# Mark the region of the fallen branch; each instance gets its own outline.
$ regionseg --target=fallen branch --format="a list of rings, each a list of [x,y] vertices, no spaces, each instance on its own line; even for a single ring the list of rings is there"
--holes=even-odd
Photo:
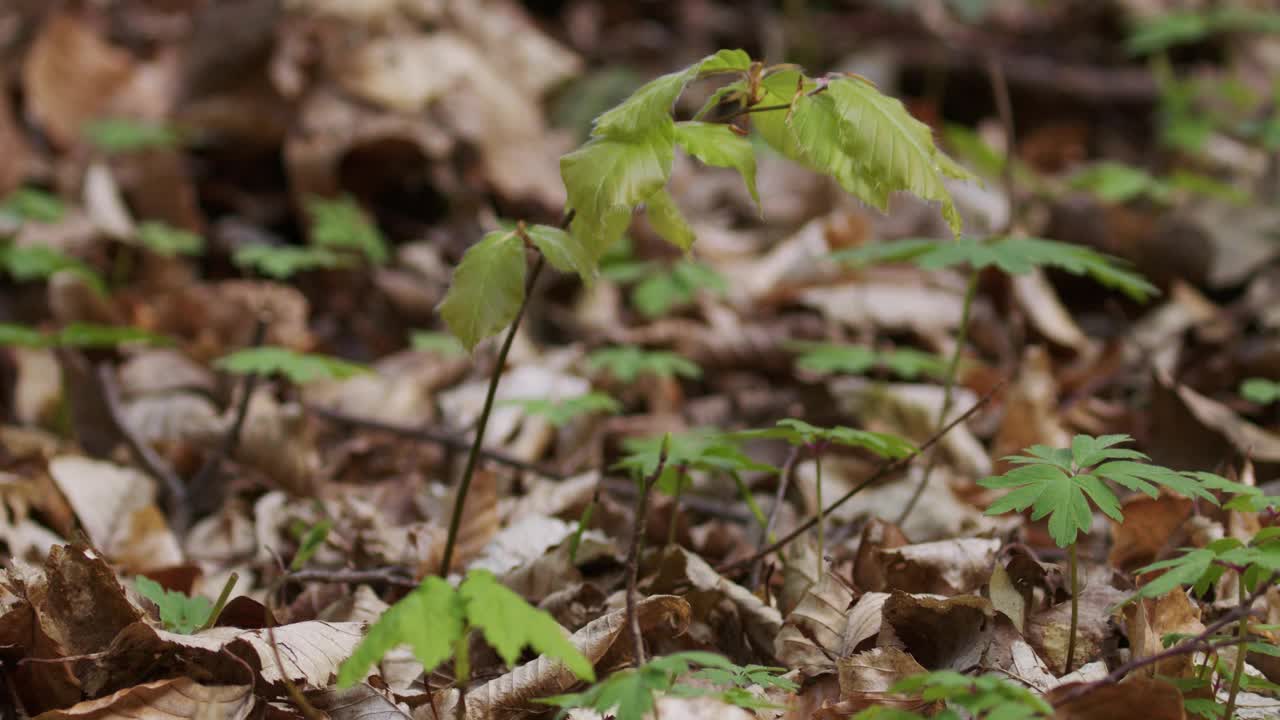
[[[954,428],[964,422],[988,402],[1004,386],[1002,382],[977,401],[967,410],[938,430],[922,444],[910,455],[894,460],[885,460],[872,474],[822,510],[821,515],[829,514],[841,506],[865,488],[883,478],[904,468],[948,434]],[[719,566],[715,569],[722,574],[738,572],[784,547],[817,524],[819,515],[815,514],[779,540],[761,549],[749,557]]]

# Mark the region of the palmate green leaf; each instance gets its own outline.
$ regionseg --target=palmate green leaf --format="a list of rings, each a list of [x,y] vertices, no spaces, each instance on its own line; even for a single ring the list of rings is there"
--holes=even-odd
[[[691,304],[702,290],[722,295],[728,290],[728,284],[724,277],[707,265],[683,258],[668,271],[659,271],[651,274],[633,288],[631,295],[631,302],[646,316],[655,317],[665,314],[671,310]]]
[[[337,682],[339,688],[347,688],[364,678],[372,667],[392,649],[406,643],[429,674],[452,655],[454,643],[463,636],[465,629],[464,604],[457,592],[446,580],[431,575],[423,583],[386,611],[371,627],[350,658],[344,661],[339,668]]]
[[[74,273],[99,295],[107,295],[106,284],[98,273],[82,261],[46,245],[15,245],[11,243],[0,243],[0,268],[19,281],[29,281],[46,280],[56,273],[66,271]]]
[[[1124,460],[1117,460],[1104,463],[1094,468],[1094,474],[1122,485],[1129,489],[1143,492],[1153,497],[1159,494],[1155,486],[1163,486],[1186,497],[1203,499],[1215,505],[1219,504],[1219,500],[1194,477],[1159,466]]]
[[[293,351],[283,347],[266,346],[244,349],[219,358],[214,364],[218,368],[229,373],[265,375],[282,374],[295,384],[303,384],[320,379],[341,379],[370,371],[365,366],[328,356]]]
[[[515,398],[506,400],[501,404],[521,407],[526,414],[537,415],[545,418],[555,427],[562,427],[578,417],[594,413],[615,414],[621,411],[622,405],[611,396],[596,391],[558,401],[544,398]]]
[[[362,253],[373,264],[384,264],[390,258],[386,242],[381,233],[373,222],[350,195],[331,199],[313,197],[305,204],[311,223],[311,240],[313,245],[324,248],[342,250],[354,250]]]
[[[649,195],[645,202],[646,208],[646,215],[652,227],[662,238],[683,251],[688,252],[696,239],[694,232],[668,191],[662,188]]]
[[[154,603],[158,608],[161,620],[167,630],[183,634],[191,634],[204,625],[212,610],[212,603],[206,598],[202,596],[189,597],[182,593],[166,589],[158,583],[144,576],[136,576],[134,584],[139,593]]]
[[[562,707],[556,718],[563,718],[569,709],[580,708],[592,709],[601,714],[610,714],[618,720],[642,720],[654,709],[655,693],[673,692],[676,678],[689,672],[694,664],[736,673],[743,670],[726,659],[713,653],[688,651],[655,658],[637,668],[616,672],[603,681],[583,692],[537,699],[536,702]]]
[[[48,347],[51,343],[51,338],[40,330],[33,328],[16,324],[0,323],[0,347],[14,347],[37,348]]]
[[[1126,434],[1115,434],[1096,437],[1081,434],[1076,436],[1072,439],[1071,450],[1071,461],[1078,467],[1090,467],[1106,460],[1148,460],[1145,454],[1133,450],[1113,447],[1117,445],[1132,442],[1132,438]]]
[[[439,310],[449,329],[469,352],[481,341],[501,331],[513,321],[524,298],[526,270],[524,243],[516,232],[496,231],[487,234],[477,243],[467,250],[454,272],[452,282]]]
[[[1163,570],[1162,574],[1141,587],[1135,597],[1153,598],[1161,596],[1181,586],[1194,586],[1199,584],[1201,580],[1213,567],[1217,554],[1214,550],[1207,548],[1190,549],[1177,557],[1151,564],[1136,571],[1135,575],[1142,575],[1153,572]]]
[[[251,269],[261,274],[277,279],[286,279],[300,272],[340,267],[346,264],[345,259],[332,251],[321,247],[278,246],[259,243],[253,243],[237,249],[233,257],[233,262],[237,267]]]
[[[822,428],[797,419],[787,418],[776,422],[776,427],[727,433],[725,437],[738,441],[758,439],[779,439],[796,446],[826,443],[867,449],[881,456],[895,459],[910,456],[918,450],[911,443],[898,436],[840,426]]]
[[[992,489],[1014,488],[1011,492],[998,499],[988,507],[986,514],[995,515],[1032,508],[1032,519],[1037,520],[1049,515],[1050,535],[1061,548],[1074,543],[1078,532],[1087,531],[1091,524],[1091,515],[1083,488],[1073,482],[1072,478],[1058,466],[1046,464],[1031,464],[1018,467],[1002,476],[988,477],[979,481],[979,485]]]
[[[135,344],[159,346],[174,344],[172,339],[138,327],[101,325],[86,323],[73,323],[51,335],[51,344],[65,347],[86,348],[111,348],[126,344]]]
[[[542,225],[533,225],[524,229],[531,241],[553,267],[562,272],[578,274],[584,282],[591,283],[597,274],[595,262],[579,239],[558,228]]]
[[[1071,187],[1090,191],[1106,202],[1123,203],[1146,195],[1157,201],[1165,200],[1171,191],[1171,187],[1140,168],[1117,162],[1100,162],[1074,173],[1069,182]]]
[[[734,132],[728,125],[693,121],[675,123],[675,142],[686,152],[707,165],[735,170],[741,175],[752,198],[759,209],[761,205],[756,182],[757,169],[754,151],[750,141]]]
[[[50,223],[56,222],[62,218],[65,212],[65,205],[57,196],[42,190],[30,187],[21,187],[8,194],[0,203],[0,217],[7,215],[14,216],[17,220]]]
[[[1158,289],[1144,278],[1124,268],[1121,261],[1078,245],[1037,238],[1021,237],[999,237],[986,240],[962,238],[954,242],[942,242],[918,239],[907,239],[834,253],[831,258],[858,266],[873,262],[912,262],[922,268],[931,270],[963,265],[979,270],[994,266],[1007,274],[1024,274],[1038,267],[1051,267],[1076,275],[1087,276],[1107,287],[1118,290],[1138,301],[1143,301],[1158,293]]]
[[[453,357],[465,355],[466,351],[456,337],[448,333],[424,331],[414,331],[410,337],[410,346],[413,350],[434,353],[444,357]]]
[[[634,346],[621,346],[604,348],[594,351],[586,357],[586,364],[591,371],[606,371],[621,383],[632,383],[642,375],[651,374],[660,377],[683,377],[697,380],[701,375],[701,370],[698,365],[689,360],[669,351],[646,351]]]
[[[912,117],[899,100],[880,93],[871,83],[857,76],[828,76],[824,92],[802,96],[794,101],[788,122],[797,145],[824,170],[829,172],[847,190],[882,211],[887,210],[890,192],[908,191],[922,198],[940,203],[943,216],[958,236],[962,225],[959,214],[943,181],[944,176],[967,180],[973,177],[937,150],[930,127]]]
[[[199,234],[175,227],[159,221],[146,221],[139,225],[137,231],[139,241],[153,252],[168,257],[183,255],[199,255],[204,249],[204,240]]]
[[[513,666],[525,646],[562,663],[580,679],[591,682],[595,680],[595,673],[591,662],[566,638],[564,629],[549,613],[530,606],[523,598],[500,583],[491,572],[479,569],[470,571],[457,591],[466,603],[466,617],[469,624],[481,630],[485,638],[509,667]]]

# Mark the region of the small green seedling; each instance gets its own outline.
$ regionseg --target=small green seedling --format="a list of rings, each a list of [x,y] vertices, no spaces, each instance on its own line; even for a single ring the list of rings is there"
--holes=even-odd
[[[205,247],[204,238],[196,233],[169,225],[159,221],[146,221],[139,225],[137,231],[139,241],[152,252],[167,257],[173,257],[181,255],[198,256],[203,252]]]
[[[633,383],[642,375],[650,375],[661,378],[681,377],[695,380],[701,376],[701,369],[693,362],[674,353],[666,351],[646,351],[634,346],[620,346],[599,349],[588,355],[586,359],[587,367],[594,372],[604,371],[620,382],[627,384]]]
[[[410,346],[413,350],[432,353],[445,357],[460,357],[466,355],[466,351],[456,337],[447,333],[423,331],[414,331],[410,337]]]
[[[136,576],[135,586],[139,593],[156,604],[165,628],[170,631],[189,635],[213,626],[227,602],[238,580],[238,573],[231,573],[223,587],[216,603],[211,603],[202,596],[189,597],[182,593],[168,590],[146,576]]]
[[[1261,378],[1249,378],[1242,383],[1239,390],[1240,395],[1249,401],[1263,405],[1268,405],[1280,399],[1280,383],[1272,380]]]
[[[873,369],[883,369],[907,379],[913,379],[921,375],[944,377],[947,372],[947,360],[940,356],[911,349],[897,349],[885,351],[877,351],[870,347],[832,343],[794,342],[787,345],[788,349],[799,353],[795,365],[806,371],[825,374],[848,374],[859,375]]]
[[[788,418],[778,421],[775,427],[731,433],[730,437],[740,440],[769,439],[780,439],[795,447],[803,449],[814,458],[818,540],[818,559],[817,576],[820,580],[824,572],[825,521],[822,491],[822,458],[827,449],[834,445],[864,448],[882,457],[895,459],[907,457],[917,452],[916,447],[904,439],[897,436],[839,426],[828,428],[821,428],[797,419]]]
[[[290,571],[295,572],[300,571],[319,549],[327,538],[333,526],[333,522],[328,519],[324,519],[309,527],[301,530],[299,548],[290,565]]]
[[[171,126],[136,119],[122,118],[107,118],[92,122],[85,127],[84,136],[96,149],[111,155],[115,155],[141,151],[176,147],[182,143],[182,135]]]
[[[56,273],[66,271],[74,273],[99,295],[105,296],[107,292],[106,285],[100,275],[84,262],[53,248],[43,245],[16,245],[11,243],[0,241],[0,268],[16,280],[25,282],[47,280]]]
[[[723,276],[705,264],[686,259],[678,262],[670,269],[651,272],[633,288],[631,295],[632,302],[641,313],[650,318],[661,316],[673,310],[687,307],[693,303],[699,292],[708,292],[719,295],[725,294],[729,287]]]
[[[1143,301],[1158,293],[1158,289],[1144,278],[1124,268],[1121,260],[1100,254],[1082,246],[1037,238],[1004,236],[984,240],[966,237],[954,242],[944,242],[928,239],[908,239],[874,244],[834,253],[831,258],[856,266],[873,263],[910,262],[923,269],[936,270],[965,264],[975,270],[995,267],[1008,274],[1026,274],[1038,267],[1051,267],[1076,275],[1087,276],[1107,287],[1118,290],[1138,301]]]
[[[1021,720],[1046,719],[1054,716],[1054,709],[1046,700],[1026,688],[995,675],[967,676],[950,670],[940,670],[907,678],[890,687],[890,693],[916,695],[926,701],[945,701],[948,705],[961,708],[967,713],[963,714],[950,706],[932,717],[936,720],[958,720],[969,717],[979,720]],[[876,706],[862,711],[854,716],[854,720],[925,720],[925,715],[886,706]]]
[[[126,344],[173,345],[172,339],[139,328],[126,326],[113,326],[76,323],[55,331],[44,331],[20,325],[0,324],[0,346],[13,346],[33,348],[45,348],[62,347],[86,349],[101,348],[112,348]]]
[[[7,217],[16,222],[28,221],[32,222],[51,223],[61,220],[65,213],[65,205],[58,197],[45,191],[29,187],[22,187],[13,191],[0,202],[0,219]]]
[[[1066,665],[1069,673],[1073,664],[1078,614],[1078,588],[1076,549],[1078,533],[1089,531],[1092,524],[1090,501],[1105,514],[1117,522],[1123,521],[1119,500],[1105,481],[1114,482],[1128,489],[1157,497],[1161,486],[1186,497],[1202,499],[1217,505],[1219,501],[1196,474],[1181,473],[1148,463],[1149,458],[1139,451],[1115,447],[1132,441],[1128,434],[1098,436],[1076,435],[1069,450],[1035,445],[1026,450],[1026,455],[1008,456],[1004,460],[1019,466],[1003,475],[984,478],[978,484],[989,489],[1010,490],[1007,494],[993,502],[986,511],[989,515],[1032,509],[1032,521],[1048,517],[1048,529],[1056,544],[1069,550],[1071,585],[1071,623]]]
[[[613,398],[602,393],[592,392],[556,401],[543,398],[515,398],[503,401],[504,405],[520,407],[526,414],[542,417],[557,428],[563,427],[578,417],[595,414],[616,414],[622,410],[621,404]]]
[[[565,637],[565,631],[552,616],[531,606],[521,597],[503,585],[487,570],[471,570],[457,589],[441,578],[432,576],[389,609],[372,626],[351,657],[340,665],[337,682],[340,688],[346,688],[363,679],[389,650],[407,643],[428,674],[453,657],[458,685],[463,685],[470,676],[468,645],[471,631],[477,629],[508,666],[512,666],[526,646],[563,664],[581,680],[595,681],[593,664]]]
[[[239,248],[233,256],[233,262],[237,267],[253,270],[263,275],[280,280],[287,279],[298,273],[343,267],[349,264],[347,258],[325,248],[313,247],[279,246],[256,243]]]
[[[324,355],[297,352],[282,347],[266,346],[240,350],[218,359],[214,365],[223,371],[235,374],[283,375],[296,385],[324,379],[343,379],[370,371],[366,366]]]
[[[334,199],[312,198],[305,205],[311,224],[311,242],[313,246],[336,251],[355,251],[362,254],[372,264],[379,265],[388,262],[389,254],[386,241],[374,223],[351,197],[345,196]]]
[[[717,654],[695,651],[687,651],[656,658],[637,668],[619,671],[585,691],[539,699],[537,702],[560,707],[557,719],[567,716],[569,710],[577,708],[589,709],[604,715],[611,715],[618,720],[642,720],[654,711],[657,694],[668,693],[685,697],[710,696],[740,707],[765,709],[775,707],[744,690],[751,684],[795,690],[795,684],[774,674],[777,669],[760,666],[740,667]],[[694,673],[695,677],[729,687],[723,690],[711,690],[676,683],[679,678],[689,674],[694,666],[702,666],[704,670]]]

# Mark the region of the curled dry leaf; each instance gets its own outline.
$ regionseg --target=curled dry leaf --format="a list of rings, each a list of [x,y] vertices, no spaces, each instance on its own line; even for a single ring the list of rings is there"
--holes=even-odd
[[[945,598],[922,595],[912,595],[898,591],[891,594],[883,608],[883,622],[878,644],[882,646],[901,647],[929,670],[949,669],[963,672],[978,665],[990,642],[994,631],[994,612],[988,599],[970,595]]]
[[[1094,344],[1072,317],[1041,270],[1037,268],[1031,272],[1010,277],[1014,297],[1032,325],[1038,332],[1059,345],[1069,348],[1081,354],[1090,353]]]
[[[788,667],[799,670],[810,676],[830,671],[843,645],[848,610],[853,601],[853,592],[829,569],[816,584],[812,585],[795,608],[786,618],[774,642],[775,656]]]
[[[986,595],[991,600],[993,608],[996,612],[1002,614],[1010,620],[1020,633],[1024,630],[1027,613],[1027,609],[1032,593],[1019,588],[1003,565],[997,562],[993,568],[991,576],[988,582],[988,591]]]
[[[882,552],[911,544],[904,533],[895,525],[878,517],[872,517],[864,527],[861,533],[853,569],[853,578],[855,586],[864,591],[880,591],[886,588],[882,558]]]
[[[534,711],[544,711],[545,707],[532,704],[534,699],[567,692],[580,682],[562,663],[539,657],[467,692],[466,717],[470,720],[486,720],[493,717],[520,718]],[[617,610],[597,619],[574,633],[569,639],[579,651],[598,667],[613,668],[627,661],[631,653],[625,611]],[[690,605],[682,598],[670,595],[656,595],[643,599],[637,606],[637,615],[642,633],[658,632],[677,637],[687,629],[690,621]],[[433,702],[420,708],[417,720],[443,720],[454,717],[457,700],[457,691],[442,691]]]
[[[880,551],[881,571],[889,589],[913,593],[928,593],[944,595],[957,595],[978,590],[988,579],[1001,543],[998,539],[962,538],[912,545]]]
[[[1125,682],[1100,687],[1072,701],[1055,705],[1055,720],[1131,720],[1135,718],[1148,718],[1152,720],[1183,720],[1186,716],[1183,706],[1181,693],[1170,683],[1140,675],[1131,675]],[[1075,686],[1068,683],[1050,692],[1047,698],[1051,703],[1070,692]]]
[[[1047,666],[1025,639],[1021,632],[1007,616],[997,613],[994,619],[994,628],[990,642],[981,662],[982,667],[998,670],[1005,673],[1010,677],[1039,691],[1044,692],[1057,685],[1059,681],[1049,670]]]
[[[1177,589],[1155,599],[1145,599],[1123,606],[1124,625],[1130,649],[1131,659],[1153,656],[1165,649],[1161,639],[1166,635],[1172,633],[1195,635],[1203,631],[1204,626],[1200,619],[1200,612],[1184,591]],[[1190,654],[1180,654],[1159,662],[1146,672],[1147,676],[1185,677],[1193,670],[1195,658]]]
[[[245,720],[256,705],[251,685],[202,685],[187,677],[177,677],[143,684],[118,691],[106,697],[81,702],[68,708],[48,711],[37,716],[37,720]]]
[[[1080,665],[1098,658],[1115,629],[1111,616],[1111,609],[1126,599],[1129,595],[1109,585],[1110,574],[1104,567],[1087,574],[1078,602],[1079,617],[1077,630],[1075,660]],[[1063,602],[1035,614],[1029,619],[1026,630],[1027,639],[1055,673],[1060,675],[1064,672],[1069,637],[1071,602]]]
[[[878,636],[882,623],[883,607],[890,594],[882,592],[868,592],[861,596],[847,615],[844,635],[839,655],[842,659],[853,655],[864,642]]]
[[[899,681],[927,671],[911,655],[900,649],[891,647],[882,647],[863,652],[838,660],[837,665],[841,693],[840,710],[853,713],[872,706],[886,706],[912,711],[919,711],[933,703],[890,693],[890,688]]]
[[[1018,453],[1024,448],[1038,443],[1052,447],[1068,446],[1070,437],[1062,424],[1057,412],[1059,391],[1048,352],[1043,346],[1029,346],[1023,354],[1019,372],[1005,392],[1005,412],[991,450],[991,457],[1000,458]],[[997,465],[996,471],[1003,472],[1009,470],[1003,461]]]
[[[1122,501],[1121,507],[1124,523],[1111,521],[1113,543],[1107,561],[1116,568],[1131,572],[1156,560],[1184,544],[1182,538],[1184,525],[1192,513],[1193,501],[1179,496],[1164,495],[1154,498],[1141,494],[1136,494]]]

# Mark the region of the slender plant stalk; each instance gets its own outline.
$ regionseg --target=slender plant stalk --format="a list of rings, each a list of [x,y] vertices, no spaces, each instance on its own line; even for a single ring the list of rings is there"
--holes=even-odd
[[[1237,636],[1240,643],[1236,648],[1236,659],[1227,702],[1221,720],[1231,720],[1240,686],[1247,654],[1247,640],[1249,629],[1249,616],[1246,612],[1239,620]],[[1243,575],[1237,574],[1239,606],[1251,605],[1245,588]]]
[[[676,544],[679,514],[681,498],[684,487],[685,469],[682,465],[677,472],[677,482],[673,499],[671,519],[669,524],[666,544],[669,546]]]
[[[944,393],[942,406],[936,426],[939,431],[945,426],[954,402],[954,391],[962,353],[967,340],[967,332],[973,303],[977,290],[979,274],[978,269],[971,269],[967,283],[955,347],[949,360],[944,385]],[[929,453],[921,480],[896,521],[899,528],[903,525],[928,487],[930,477],[938,459],[938,448],[935,444]]]
[[[641,480],[642,485],[638,494],[636,510],[636,518],[626,564],[627,572],[626,605],[627,623],[632,639],[635,667],[642,665],[647,661],[638,617],[636,591],[639,567],[647,514],[649,492],[661,476],[665,468],[668,449],[667,439],[664,438],[656,468],[651,475]]]
[[[1078,623],[1078,598],[1079,592],[1077,550],[1077,543],[1071,543],[1068,550],[1069,554],[1069,565],[1071,592],[1071,610],[1068,646],[1065,670],[1067,674],[1073,670]]]
[[[469,646],[469,633],[465,632],[455,642],[454,651],[455,683],[459,690],[458,701],[455,707],[455,717],[459,720],[464,720],[467,714],[466,709],[466,686],[469,681],[470,673]]]
[[[822,453],[819,449],[815,454],[815,485],[816,503],[818,508],[817,515],[818,554],[817,561],[818,565],[816,576],[818,582],[822,582],[824,571],[825,531],[825,514],[823,509],[822,486]]]
[[[524,297],[503,341],[496,359],[482,410],[475,431],[475,438],[471,446],[463,473],[458,486],[439,573],[441,577],[447,577],[451,566],[457,537],[468,491],[476,468],[488,423],[494,403],[497,390],[509,352],[529,302],[532,291],[544,265],[544,257],[539,253],[526,283]]]
[[[227,602],[233,589],[237,583],[239,578],[238,573],[232,572],[225,583],[217,600],[212,608],[208,617],[205,622],[197,631],[198,632],[212,628],[217,621]]]

